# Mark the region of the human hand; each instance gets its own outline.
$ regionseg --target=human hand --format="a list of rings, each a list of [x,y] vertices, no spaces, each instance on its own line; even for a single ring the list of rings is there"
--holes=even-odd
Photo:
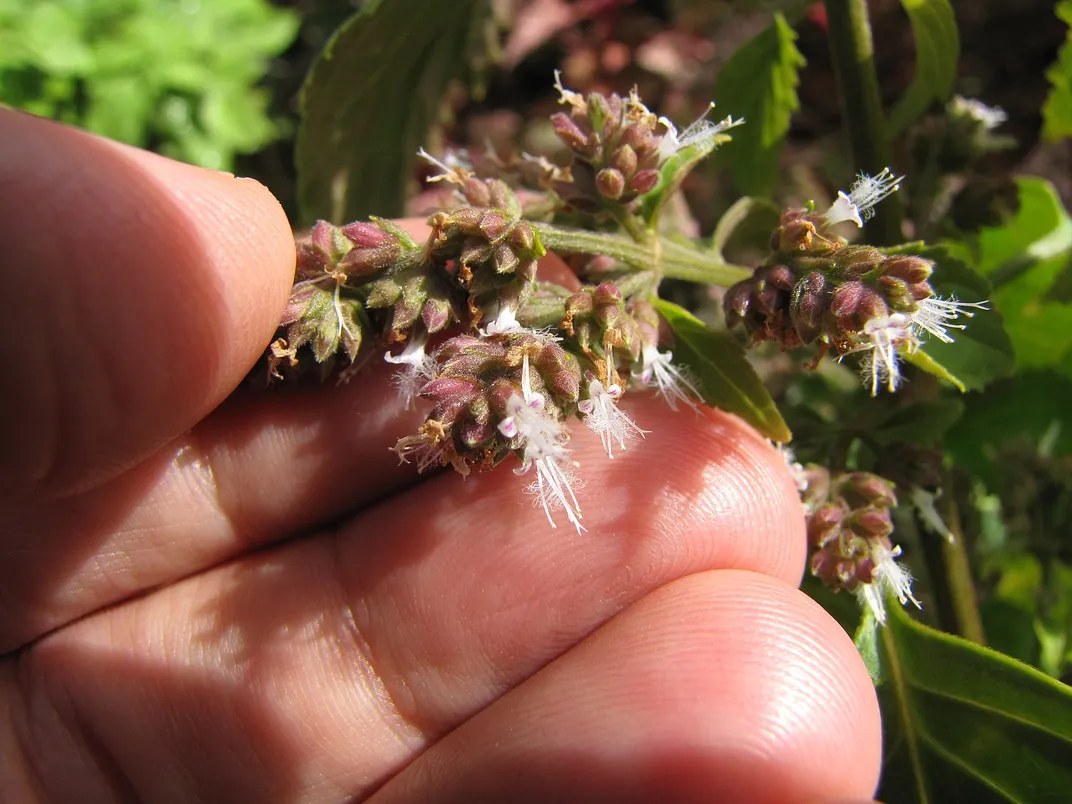
[[[630,410],[651,435],[609,462],[595,438],[577,426],[573,443],[587,482],[582,499],[588,533],[550,526],[509,471],[419,478],[387,449],[419,422],[396,403],[383,364],[349,385],[230,395],[269,340],[288,296],[294,265],[293,239],[277,202],[258,184],[182,165],[27,116],[0,109],[0,243],[9,355],[0,410],[0,798],[12,801],[666,801],[787,802],[869,797],[879,775],[880,725],[874,691],[851,641],[826,613],[796,589],[805,563],[804,522],[782,458],[740,420],[722,413],[675,413],[638,393]]]

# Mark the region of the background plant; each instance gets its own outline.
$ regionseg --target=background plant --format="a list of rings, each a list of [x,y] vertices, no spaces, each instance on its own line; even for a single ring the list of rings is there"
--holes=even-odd
[[[265,76],[269,60],[287,47],[297,31],[299,18],[262,0],[222,0],[202,3],[179,0],[79,0],[75,3],[44,0],[5,0],[0,3],[0,102],[67,122],[124,142],[154,149],[178,159],[214,169],[231,170],[235,155],[259,150],[281,134],[281,122],[270,112],[270,95],[255,85]]]
[[[434,4],[381,0],[365,3],[328,44],[302,91],[296,177],[263,154],[255,164],[304,225],[468,207],[508,208],[510,195],[455,197],[466,181],[453,162],[438,166],[415,156],[422,145],[439,158],[465,147],[476,167],[514,183],[521,151],[545,155],[556,166],[570,159],[551,76],[558,67],[569,90],[625,97],[634,83],[651,108],[681,124],[698,117],[711,97],[719,102],[716,118],[744,117],[748,123],[682,180],[682,191],[645,204],[642,183],[595,211],[530,204],[511,228],[532,227],[503,254],[470,249],[474,266],[510,266],[501,276],[513,277],[545,247],[560,251],[589,283],[593,314],[617,315],[618,299],[595,282],[608,257],[626,298],[640,294],[659,242],[659,314],[675,329],[674,359],[702,382],[706,401],[734,410],[779,441],[791,429],[796,458],[810,476],[816,546],[831,533],[831,519],[815,524],[815,510],[835,511],[837,529],[859,513],[858,529],[884,533],[888,522],[923,606],[919,612],[889,605],[884,629],[845,592],[833,593],[820,582],[830,564],[818,562],[804,586],[853,633],[878,685],[887,735],[882,801],[1059,801],[1072,787],[1072,705],[1068,689],[1072,611],[1072,471],[1072,285],[1067,138],[1072,131],[1070,3],[955,4],[942,0],[804,3],[635,2]],[[741,346],[770,329],[762,320],[740,325],[752,338],[726,334],[726,287],[742,279],[773,281],[770,240],[781,210],[828,206],[859,169],[874,175],[890,164],[906,180],[840,257],[917,255],[936,264],[929,281],[938,297],[990,303],[950,345],[931,337],[903,368],[903,387],[872,399],[850,368],[856,357],[801,370],[816,354],[795,326],[744,354]],[[380,222],[318,227],[302,234],[317,304],[297,305],[270,358],[284,374],[293,356],[301,366],[357,365],[385,351],[419,375],[420,356],[388,341],[420,319],[436,326],[443,311],[474,330],[492,322],[465,320],[467,288],[410,285],[382,274],[419,247]],[[304,7],[303,43],[286,63],[303,65],[345,3]],[[527,329],[561,323],[568,297],[544,286],[529,295]],[[460,257],[466,237],[502,232],[454,217],[438,221],[445,249]],[[566,408],[593,398],[584,379],[543,392],[546,403]],[[579,320],[608,329],[576,299]],[[509,351],[525,335],[491,333]],[[478,164],[489,139],[498,164]]]

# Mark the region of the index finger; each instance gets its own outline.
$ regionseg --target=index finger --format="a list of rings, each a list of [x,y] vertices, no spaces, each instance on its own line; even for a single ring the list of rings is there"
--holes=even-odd
[[[0,486],[11,499],[31,493],[55,494],[96,485],[140,460],[205,416],[239,383],[270,338],[285,304],[295,268],[292,230],[278,202],[258,183],[189,166],[26,114],[0,108],[0,232],[7,331],[16,337],[17,359],[7,361],[5,392],[0,398]]]

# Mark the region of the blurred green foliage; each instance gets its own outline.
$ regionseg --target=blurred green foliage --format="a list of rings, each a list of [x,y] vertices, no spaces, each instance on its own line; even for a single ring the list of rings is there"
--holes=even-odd
[[[76,125],[121,141],[149,148],[184,161],[215,169],[230,170],[235,154],[255,151],[283,134],[280,123],[269,115],[270,94],[255,86],[265,75],[271,58],[282,52],[294,39],[300,20],[295,13],[273,7],[267,0],[0,0],[0,101],[14,107]]]

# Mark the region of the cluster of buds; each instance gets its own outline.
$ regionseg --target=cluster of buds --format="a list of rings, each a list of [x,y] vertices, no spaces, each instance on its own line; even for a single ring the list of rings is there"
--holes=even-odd
[[[353,292],[354,288],[395,263],[417,246],[401,230],[383,219],[337,227],[319,220],[308,233],[296,241],[296,280],[281,321],[286,333],[271,345],[269,356],[271,374],[278,377],[280,369],[298,366],[297,350],[308,345],[318,363],[330,362],[340,349],[352,361],[358,353],[368,328],[363,298]]]
[[[799,208],[786,211],[771,238],[772,258],[749,277],[730,288],[723,301],[728,326],[742,326],[756,342],[772,340],[787,349],[818,342],[822,354],[831,351],[840,358],[851,353],[863,353],[863,374],[873,396],[884,386],[892,392],[900,385],[899,354],[914,352],[926,336],[952,343],[951,329],[963,329],[965,325],[954,323],[960,316],[972,317],[970,308],[985,309],[985,303],[965,303],[937,297],[929,281],[935,263],[914,255],[888,255],[871,246],[852,246],[831,230],[834,225],[851,220],[859,226],[873,214],[873,205],[898,189],[900,181],[887,170],[875,177],[860,176],[850,194],[842,193],[825,214]]]
[[[560,102],[569,107],[569,111],[556,113],[551,120],[556,135],[578,160],[571,172],[569,183],[557,183],[555,188],[564,199],[578,207],[597,206],[603,202],[628,203],[656,188],[660,184],[662,166],[674,155],[688,148],[696,151],[690,164],[705,156],[725,139],[722,132],[743,122],[727,118],[716,125],[701,117],[680,135],[671,121],[656,116],[641,101],[635,90],[627,97],[596,92],[585,95],[564,88],[556,72],[556,86],[560,94]]]
[[[854,472],[832,477],[825,469],[812,465],[803,470],[805,481],[800,485],[807,517],[807,535],[812,552],[810,572],[835,591],[846,590],[855,594],[863,604],[870,608],[879,622],[886,621],[885,598],[892,591],[903,605],[909,601],[919,606],[911,591],[911,576],[896,560],[902,551],[889,541],[893,530],[890,510],[897,502],[893,484],[880,476],[865,472]]]
[[[682,371],[672,363],[672,353],[658,351],[659,317],[650,303],[624,299],[618,288],[609,282],[568,295],[560,328],[567,337],[563,340],[549,332],[522,327],[509,306],[501,306],[497,316],[476,333],[454,336],[443,343],[428,360],[406,360],[406,352],[394,361],[408,364],[399,374],[415,381],[402,383],[433,404],[427,419],[416,434],[401,438],[393,449],[402,460],[415,462],[419,470],[449,464],[465,476],[474,467],[489,469],[514,454],[520,462],[518,474],[534,473],[535,479],[528,485],[554,526],[553,512],[560,509],[577,529],[582,531],[580,507],[574,493],[577,466],[569,456],[567,422],[576,415],[600,437],[609,457],[647,433],[618,406],[630,376],[661,391],[670,403],[683,399],[694,405],[699,395],[694,385],[681,385]]]

